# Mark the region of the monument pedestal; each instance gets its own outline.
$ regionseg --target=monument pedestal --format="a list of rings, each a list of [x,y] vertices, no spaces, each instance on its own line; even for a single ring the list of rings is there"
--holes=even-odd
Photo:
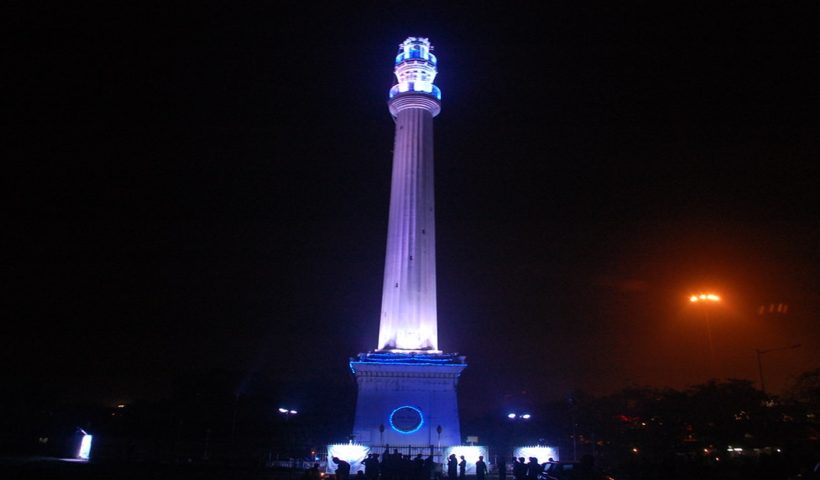
[[[361,354],[349,362],[358,384],[358,395],[353,433],[357,443],[374,446],[379,445],[412,446],[416,447],[461,445],[461,437],[456,388],[459,376],[466,365],[464,357],[455,354],[407,353],[377,352]]]

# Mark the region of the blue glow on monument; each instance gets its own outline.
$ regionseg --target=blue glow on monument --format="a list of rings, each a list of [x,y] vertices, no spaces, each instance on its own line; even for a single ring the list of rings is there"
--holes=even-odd
[[[424,416],[421,411],[421,410],[412,406],[406,405],[397,408],[392,411],[389,417],[389,422],[392,429],[402,434],[411,434],[420,430],[424,423]]]
[[[410,37],[399,45],[399,52],[395,60],[395,68],[394,73],[399,83],[390,89],[389,98],[393,98],[403,93],[424,93],[430,95],[441,101],[441,91],[434,83],[437,72],[437,57],[431,53],[432,46],[427,38]]]

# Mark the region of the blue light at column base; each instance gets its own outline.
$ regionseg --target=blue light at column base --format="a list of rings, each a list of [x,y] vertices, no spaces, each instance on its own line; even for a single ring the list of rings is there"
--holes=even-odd
[[[424,423],[424,417],[422,413],[418,408],[411,406],[401,406],[392,411],[389,417],[389,422],[392,429],[397,432],[403,434],[411,434],[419,431]],[[398,426],[394,425],[394,417],[396,413],[404,409],[408,409],[414,411],[418,416],[418,422],[413,428],[409,429],[403,429]]]

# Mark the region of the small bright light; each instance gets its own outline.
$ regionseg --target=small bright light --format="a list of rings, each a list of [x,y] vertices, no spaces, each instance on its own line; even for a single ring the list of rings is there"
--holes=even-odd
[[[510,413],[506,416],[511,419],[515,419],[517,415],[514,413]]]
[[[689,302],[696,302],[698,301],[698,297],[696,295],[692,295],[689,300],[691,301]]]
[[[639,449],[635,447],[633,447],[631,451],[635,454],[639,453]]]
[[[281,413],[288,413],[288,409],[282,408],[281,407],[277,410]]]
[[[118,404],[117,407],[119,409],[125,408],[126,406],[126,404]]]
[[[78,458],[86,460],[90,459],[91,446],[93,437],[92,435],[84,434],[81,443],[78,454]]]
[[[531,417],[531,415],[529,414],[524,414],[520,417],[524,419],[530,419]]]
[[[290,414],[294,415],[298,413],[296,410],[290,410],[289,413]]]

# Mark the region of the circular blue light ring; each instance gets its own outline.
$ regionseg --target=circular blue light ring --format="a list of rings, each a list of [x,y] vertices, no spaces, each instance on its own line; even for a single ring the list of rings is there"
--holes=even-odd
[[[409,405],[405,405],[397,408],[393,410],[389,416],[389,421],[391,428],[399,433],[404,434],[411,434],[416,432],[420,430],[424,423],[424,416],[421,411],[417,408]],[[393,418],[397,411],[405,408],[413,410],[419,415],[419,423],[414,429],[410,430],[403,430],[397,427],[393,422]]]

